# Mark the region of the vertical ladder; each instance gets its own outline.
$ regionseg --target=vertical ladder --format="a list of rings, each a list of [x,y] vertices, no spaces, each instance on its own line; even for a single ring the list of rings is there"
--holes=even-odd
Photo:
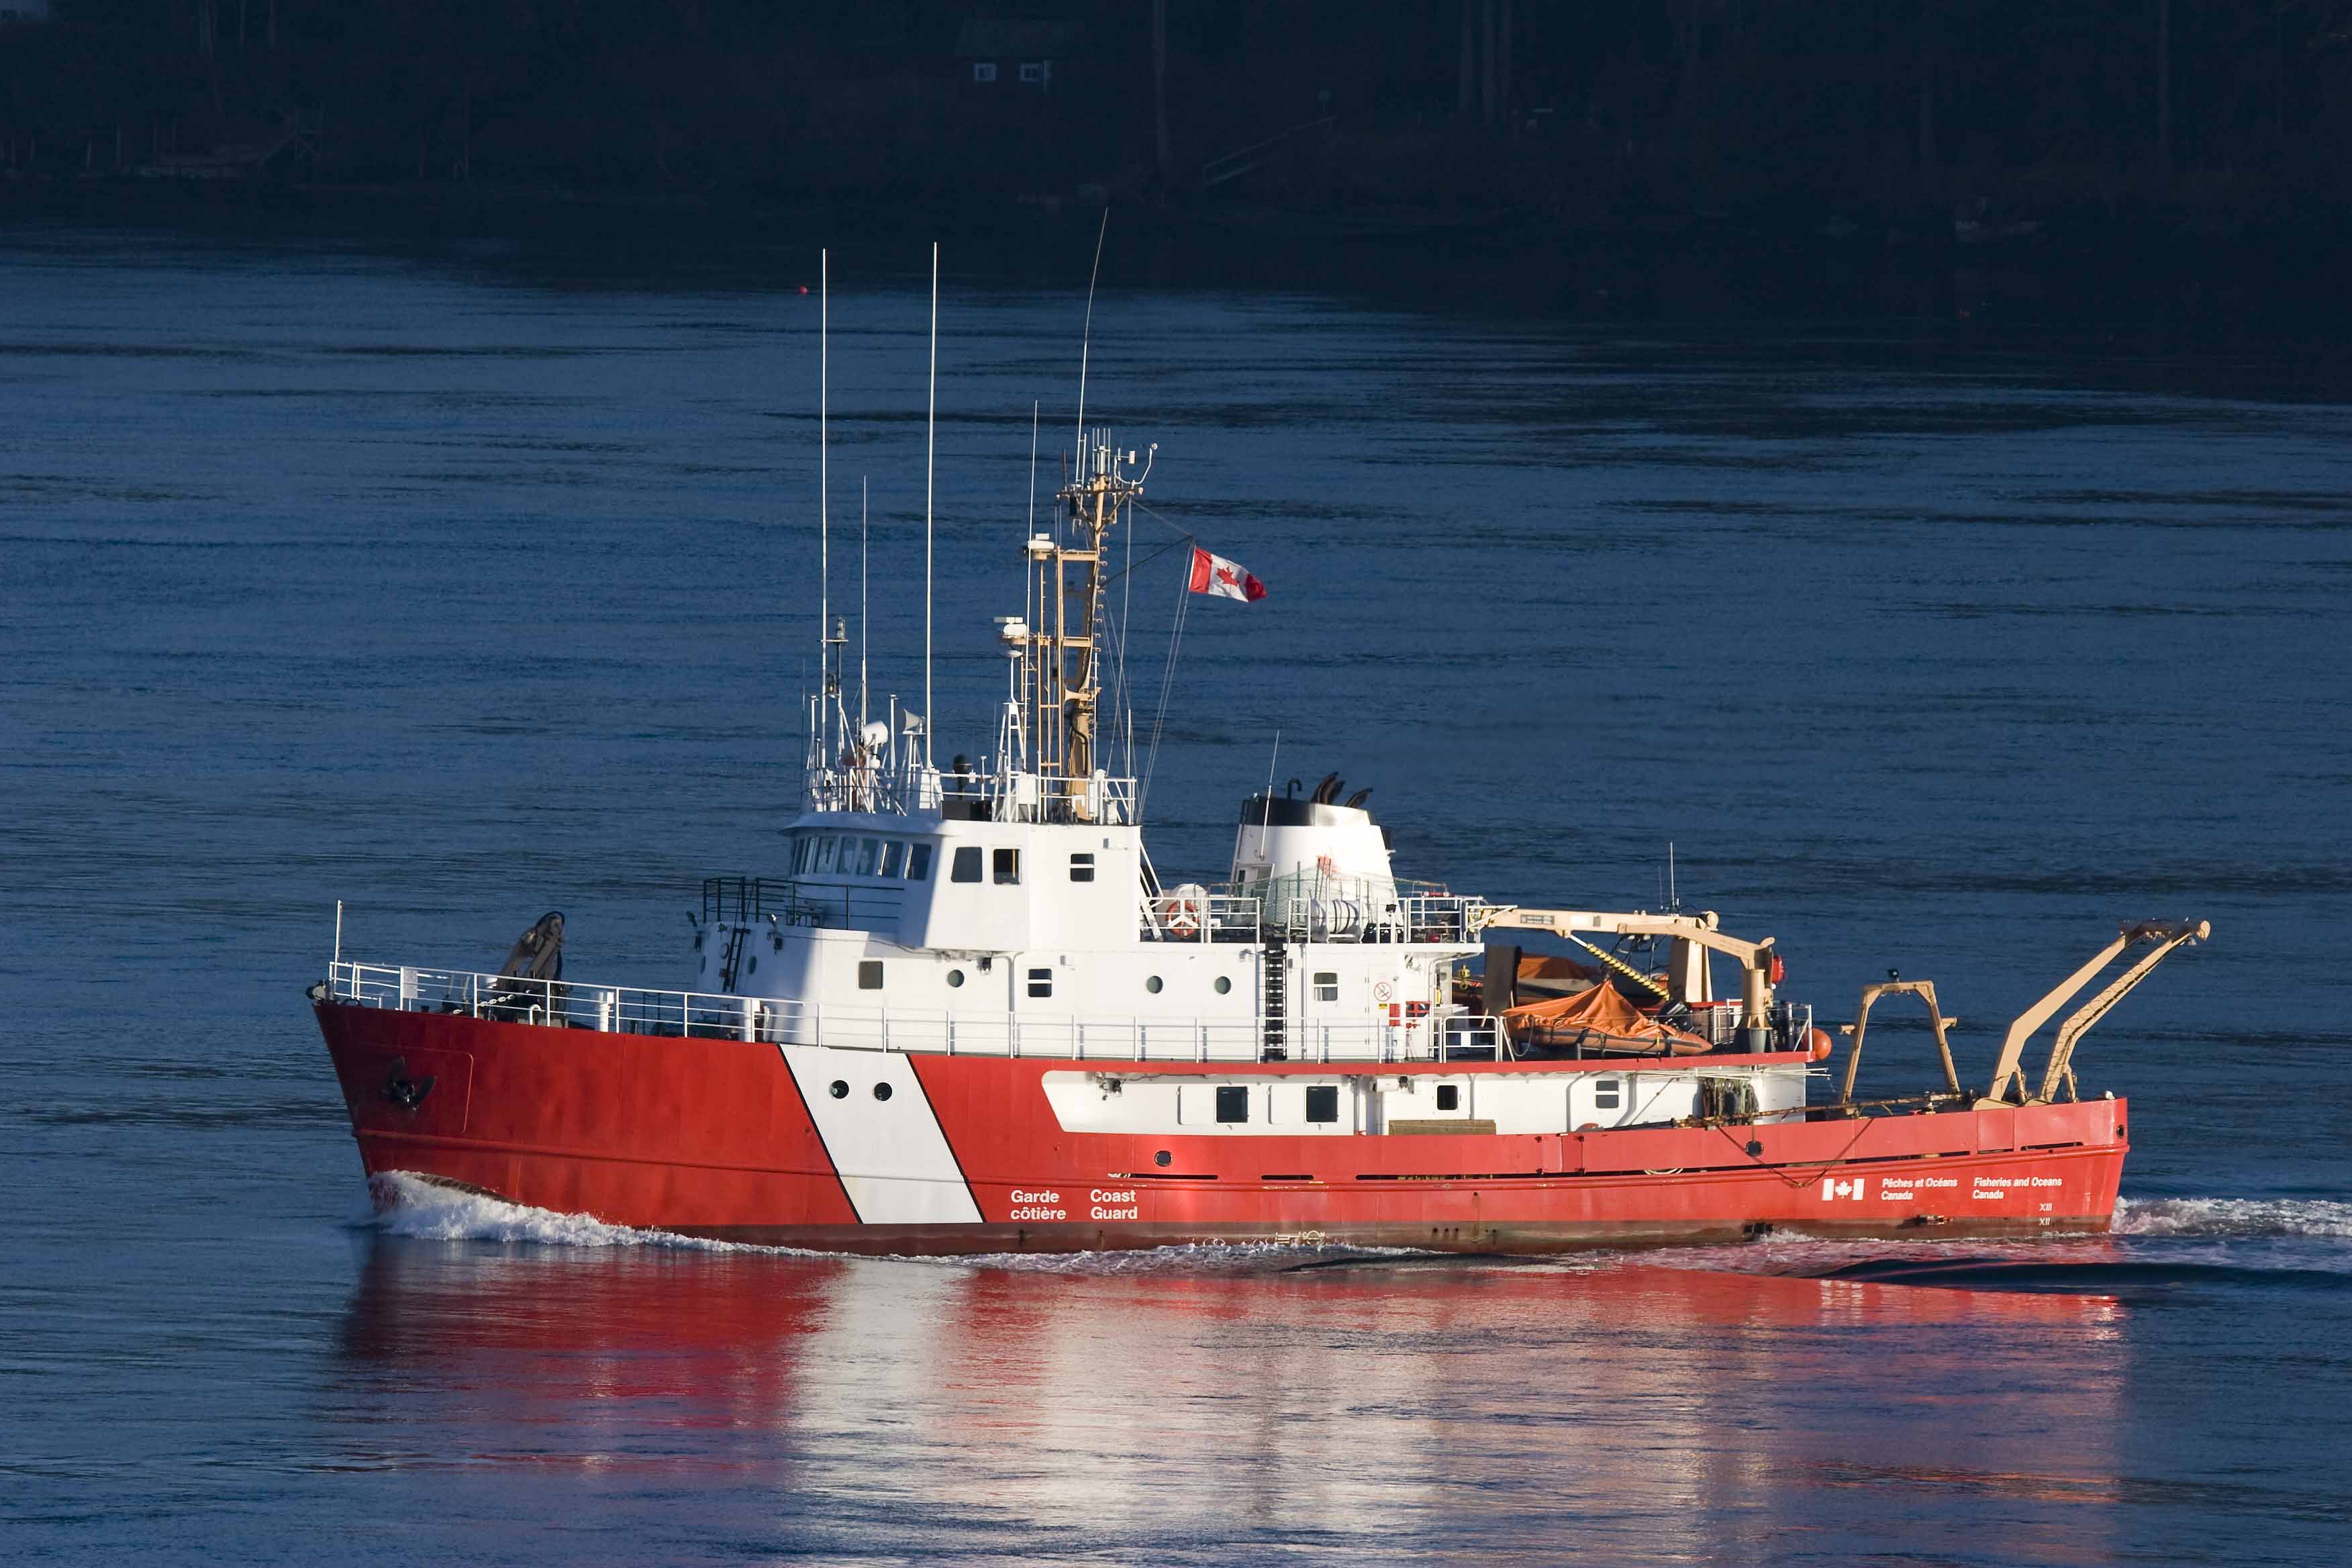
[[[1287,1012],[1286,989],[1287,940],[1286,932],[1267,931],[1262,952],[1263,1061],[1287,1060],[1286,1037]]]
[[[721,961],[720,975],[723,991],[730,994],[735,991],[749,930],[748,925],[730,929]]]

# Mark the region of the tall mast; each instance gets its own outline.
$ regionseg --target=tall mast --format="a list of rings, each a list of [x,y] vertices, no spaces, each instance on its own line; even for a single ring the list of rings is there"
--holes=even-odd
[[[1090,433],[1078,456],[1076,475],[1059,492],[1066,526],[1049,540],[1034,541],[1027,550],[1035,573],[1037,621],[1029,637],[1037,674],[1033,733],[1036,739],[1037,772],[1049,780],[1067,780],[1066,798],[1074,816],[1087,815],[1086,781],[1101,763],[1099,723],[1104,544],[1126,508],[1142,490],[1141,481],[1123,472],[1123,457],[1104,430]]]
[[[829,364],[829,251],[820,249],[820,678],[823,703],[829,705],[834,694],[834,674],[830,644],[831,623],[829,605],[829,500],[828,462]],[[830,752],[829,739],[820,741],[820,757]],[[824,707],[821,706],[819,721],[821,726],[828,721]]]

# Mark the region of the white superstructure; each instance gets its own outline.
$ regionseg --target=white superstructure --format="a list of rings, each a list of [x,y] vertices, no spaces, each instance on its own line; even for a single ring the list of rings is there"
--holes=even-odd
[[[1282,1059],[1301,1030],[1396,1031],[1391,1046],[1406,1056],[1436,1054],[1454,965],[1477,952],[1475,901],[1394,879],[1385,836],[1361,801],[1336,803],[1336,776],[1311,795],[1252,797],[1241,810],[1226,881],[1162,886],[1150,862],[1136,818],[1136,780],[1109,771],[1100,647],[1104,542],[1142,488],[1134,461],[1100,434],[1091,438],[1053,528],[1024,542],[1024,613],[997,623],[1009,668],[994,755],[938,765],[926,718],[887,705],[885,719],[853,719],[841,626],[827,627],[824,689],[812,699],[803,810],[789,828],[777,877],[712,880],[696,931],[692,989],[805,1008],[916,1010],[1000,1027],[1007,1017],[1135,1020],[1142,1026],[1196,1022],[1223,1039],[1247,1027],[1269,1059]]]

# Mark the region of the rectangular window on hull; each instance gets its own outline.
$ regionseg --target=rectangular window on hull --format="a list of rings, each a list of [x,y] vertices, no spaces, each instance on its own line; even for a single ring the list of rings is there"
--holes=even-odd
[[[954,850],[951,866],[951,881],[959,883],[978,883],[982,879],[982,850],[976,846],[961,846]]]
[[[1460,1089],[1458,1085],[1446,1084],[1436,1087],[1435,1094],[1436,1109],[1442,1111],[1457,1110],[1460,1107]]]
[[[1338,1086],[1308,1086],[1305,1091],[1306,1106],[1306,1120],[1311,1123],[1336,1123],[1338,1120]]]
[[[1017,884],[1019,880],[1018,861],[1018,850],[1014,848],[996,848],[992,854],[992,880],[999,885]]]
[[[916,843],[909,847],[906,875],[909,881],[923,881],[928,879],[931,859],[931,847],[927,843]]]
[[[1621,1080],[1613,1078],[1596,1079],[1594,1085],[1594,1105],[1597,1110],[1615,1110],[1621,1107]]]
[[[1215,1091],[1215,1119],[1222,1123],[1245,1122],[1249,1120],[1248,1106],[1248,1088],[1244,1086],[1219,1086]]]
[[[1052,997],[1054,973],[1051,968],[1032,968],[1027,973],[1027,994],[1032,997]]]
[[[1095,856],[1091,853],[1074,853],[1070,858],[1070,881],[1091,883],[1095,879]]]
[[[858,987],[862,990],[882,990],[884,985],[884,962],[877,960],[863,960],[858,964]]]
[[[1339,977],[1337,972],[1313,972],[1314,999],[1319,1003],[1336,1003],[1339,998]]]

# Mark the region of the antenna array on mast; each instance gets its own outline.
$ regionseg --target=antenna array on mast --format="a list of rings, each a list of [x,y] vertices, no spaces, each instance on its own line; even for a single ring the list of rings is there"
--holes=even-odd
[[[1080,785],[1102,766],[1100,721],[1105,542],[1143,486],[1129,472],[1137,454],[1119,452],[1106,430],[1091,431],[1081,451],[1075,477],[1057,492],[1064,510],[1060,526],[1054,533],[1034,532],[1025,547],[1036,623],[1027,629],[1021,664],[1021,700],[1027,710],[1027,730],[1035,748],[1033,767],[1042,776]],[[1081,786],[1069,795],[1082,813],[1087,795]]]

